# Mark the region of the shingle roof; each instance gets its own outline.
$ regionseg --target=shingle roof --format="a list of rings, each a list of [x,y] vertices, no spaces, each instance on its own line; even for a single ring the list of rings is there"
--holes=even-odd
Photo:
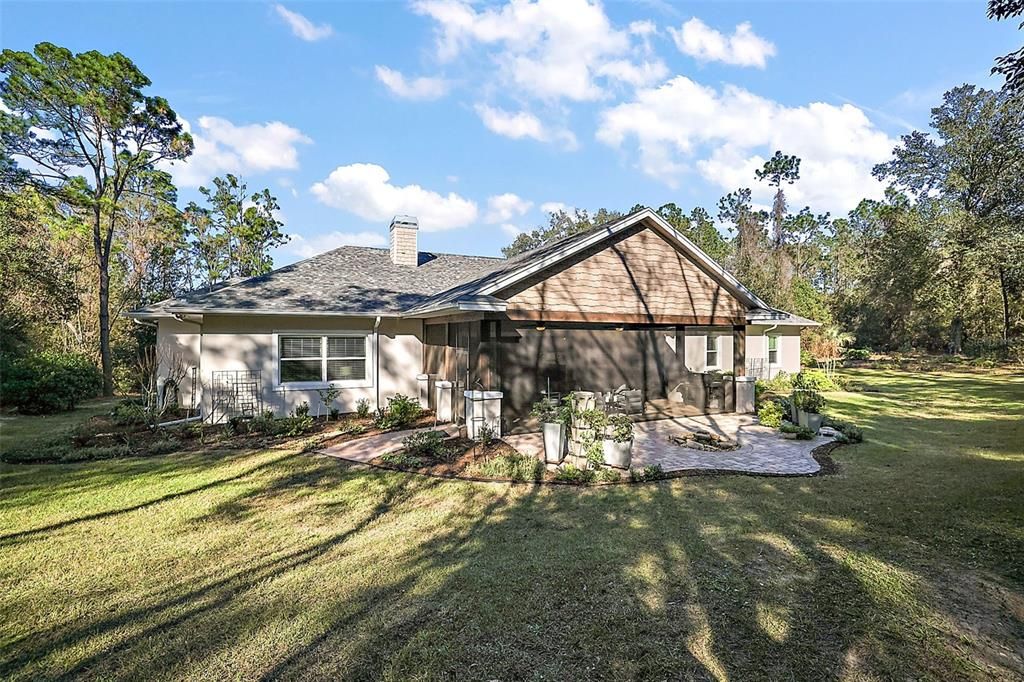
[[[143,315],[169,312],[244,311],[274,313],[396,314],[421,303],[454,283],[467,279],[503,260],[498,258],[423,252],[419,253],[419,266],[415,268],[394,265],[387,249],[350,246],[344,246],[320,255],[277,269],[266,275],[223,284],[210,290],[197,291],[151,305],[134,313]]]
[[[508,259],[498,259],[488,267],[447,289],[429,298],[409,311],[424,310],[478,295],[482,289],[490,283],[525,267],[577,242],[585,241],[589,236],[602,232],[608,232],[620,223],[630,218],[633,212],[620,218],[553,241]]]
[[[209,291],[198,291],[154,304],[130,314],[141,317],[171,313],[244,312],[271,314],[412,315],[465,301],[490,299],[488,288],[505,287],[506,277],[515,277],[547,258],[560,258],[559,252],[579,247],[591,237],[602,232],[610,234],[636,215],[651,209],[641,209],[615,220],[549,243],[509,259],[451,254],[419,252],[419,267],[398,266],[392,263],[388,249],[344,246],[276,270],[263,276],[224,283]],[[748,323],[817,326],[817,322],[779,310],[755,307],[748,312]],[[756,304],[765,305],[725,272],[722,277],[730,280]]]

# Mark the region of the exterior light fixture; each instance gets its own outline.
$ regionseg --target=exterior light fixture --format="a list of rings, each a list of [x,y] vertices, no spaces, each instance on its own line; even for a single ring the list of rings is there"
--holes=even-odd
[[[619,325],[621,326],[615,326],[615,331],[620,332],[624,331],[624,326]]]
[[[538,321],[535,328],[538,331],[544,331],[546,328],[545,323],[542,321]]]

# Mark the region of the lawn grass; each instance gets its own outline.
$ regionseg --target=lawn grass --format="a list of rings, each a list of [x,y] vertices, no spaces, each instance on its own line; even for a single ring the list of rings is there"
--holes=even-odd
[[[867,443],[837,449],[838,476],[793,479],[714,476],[586,489],[447,481],[355,467],[289,450],[216,452],[66,465],[0,465],[0,676],[15,679],[66,677],[133,679],[167,678],[502,679],[1018,679],[1024,670],[1024,379],[1001,371],[919,374],[861,369],[855,378],[875,392],[829,394],[830,412],[864,427]]]
[[[117,403],[117,398],[101,398],[82,402],[75,410],[49,415],[29,416],[15,415],[8,413],[0,413],[0,454],[14,444],[29,440],[40,440],[57,433],[69,430],[94,416],[109,413]]]

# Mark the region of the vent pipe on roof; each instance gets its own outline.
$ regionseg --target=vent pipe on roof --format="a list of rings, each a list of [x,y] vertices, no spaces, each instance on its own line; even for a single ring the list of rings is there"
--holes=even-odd
[[[418,266],[418,245],[417,241],[418,221],[416,217],[404,215],[396,215],[390,225],[390,257],[393,263],[400,266],[414,267]]]

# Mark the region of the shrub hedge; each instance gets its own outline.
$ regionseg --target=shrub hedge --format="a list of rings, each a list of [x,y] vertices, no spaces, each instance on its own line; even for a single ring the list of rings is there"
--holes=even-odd
[[[82,355],[43,351],[17,357],[0,355],[0,400],[5,407],[11,407],[24,414],[47,414],[71,410],[83,400],[97,396],[102,388],[102,375],[88,357]]]

